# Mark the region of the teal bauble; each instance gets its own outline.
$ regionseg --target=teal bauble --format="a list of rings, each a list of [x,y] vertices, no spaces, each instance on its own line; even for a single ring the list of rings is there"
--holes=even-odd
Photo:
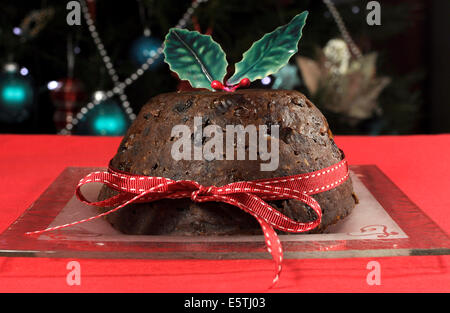
[[[280,69],[277,73],[273,74],[274,78],[274,80],[273,84],[271,88],[274,89],[280,89],[291,90],[300,85],[301,83],[298,72],[298,70],[297,66],[288,63]]]
[[[0,75],[0,121],[4,123],[19,123],[25,120],[29,117],[33,101],[33,88],[28,78],[20,75],[18,72],[18,66],[14,63],[9,63],[4,66],[4,70]]]
[[[81,135],[108,136],[123,136],[130,125],[130,121],[120,105],[115,99],[108,99],[103,101],[90,110],[85,115],[79,122],[75,130],[75,133]]]
[[[152,36],[142,36],[135,40],[132,44],[130,51],[130,57],[135,64],[139,66],[145,63],[147,60],[149,58],[157,55],[157,50],[162,46],[162,41]],[[162,52],[150,67],[150,69],[155,69],[163,64],[164,57]]]

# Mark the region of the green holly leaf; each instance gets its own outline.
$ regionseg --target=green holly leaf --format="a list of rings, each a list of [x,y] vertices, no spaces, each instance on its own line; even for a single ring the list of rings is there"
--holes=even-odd
[[[252,81],[263,78],[277,72],[288,62],[292,55],[298,51],[298,43],[302,35],[302,30],[305,24],[308,12],[306,11],[297,15],[287,24],[279,27],[272,32],[264,35],[261,39],[255,42],[243,55],[243,59],[235,65],[235,74],[227,81],[227,85],[234,85],[240,82],[245,77]]]
[[[220,45],[213,40],[211,36],[203,35],[196,31],[190,31],[182,29],[171,28],[165,39],[165,45],[164,49],[165,61],[169,66],[172,71],[176,72],[181,80],[188,80],[193,88],[207,88],[213,90],[210,83],[215,80],[222,81],[226,75],[227,63],[225,54]]]

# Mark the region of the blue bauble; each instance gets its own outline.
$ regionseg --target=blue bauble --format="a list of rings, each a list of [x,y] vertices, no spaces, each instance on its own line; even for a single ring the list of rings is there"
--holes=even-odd
[[[0,74],[0,121],[6,123],[20,123],[29,117],[33,100],[33,89],[30,82],[27,78],[21,76],[15,71],[11,71]]]
[[[147,59],[157,54],[157,50],[161,47],[162,43],[160,39],[150,36],[142,36],[133,42],[131,47],[130,54],[131,59],[139,66],[145,63]],[[161,54],[154,62],[150,67],[151,70],[158,67],[162,64],[164,59],[163,54]]]
[[[85,135],[116,136],[123,136],[126,132],[130,124],[130,120],[117,102],[113,98],[100,103],[91,110],[82,118],[77,127],[75,133]]]

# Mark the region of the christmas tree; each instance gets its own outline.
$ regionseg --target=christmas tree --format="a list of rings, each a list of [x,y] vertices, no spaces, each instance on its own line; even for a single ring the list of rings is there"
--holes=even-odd
[[[401,134],[425,131],[421,87],[424,82],[420,63],[411,56],[413,64],[405,69],[405,65],[394,63],[395,48],[391,43],[409,34],[412,27],[422,21],[420,14],[425,9],[409,1],[381,1],[382,26],[367,25],[367,1],[333,1],[339,14],[338,19],[325,1],[259,0],[160,1],[156,0],[122,1],[91,0],[87,1],[3,1],[0,22],[0,63],[5,69],[0,84],[7,86],[13,76],[19,82],[5,92],[8,102],[0,104],[5,114],[0,115],[0,131],[18,133],[56,133],[67,126],[67,121],[76,120],[69,132],[77,134],[120,135],[150,97],[166,92],[189,88],[186,82],[180,81],[158,54],[158,50],[169,29],[176,26],[209,34],[224,47],[230,64],[236,64],[255,39],[287,22],[300,12],[309,11],[308,22],[297,55],[315,61],[331,39],[343,39],[342,25],[362,55],[378,54],[373,64],[377,76],[389,78],[389,83],[377,90],[373,104],[368,111],[357,118],[337,109],[339,104],[331,105],[325,96],[314,96],[308,86],[306,74],[293,57],[288,67],[264,80],[252,84],[252,88],[283,88],[300,90],[310,97],[326,116],[335,132],[345,134]],[[70,25],[68,14],[75,13],[78,4],[80,8],[79,24]],[[375,87],[370,87],[361,99],[367,99]],[[27,113],[12,114],[14,110]],[[145,61],[154,56],[151,64]]]

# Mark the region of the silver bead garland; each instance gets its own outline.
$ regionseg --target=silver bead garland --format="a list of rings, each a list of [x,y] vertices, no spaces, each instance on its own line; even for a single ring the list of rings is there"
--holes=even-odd
[[[354,42],[348,31],[342,18],[334,4],[332,0],[323,0],[323,2],[327,7],[331,14],[338,27],[341,34],[344,40],[347,44],[348,45],[350,50],[356,58],[358,58],[362,57],[362,54],[360,50]]]
[[[71,134],[73,127],[91,110],[97,105],[102,102],[113,97],[113,96],[118,95],[125,112],[132,122],[136,117],[125,93],[124,90],[143,75],[163,52],[163,44],[158,48],[155,55],[150,57],[132,74],[121,82],[114,67],[100,38],[93,20],[91,17],[88,7],[85,0],[81,0],[82,12],[90,33],[110,77],[114,84],[113,89],[106,91],[101,99],[95,99],[88,103],[83,107],[80,110],[70,122],[66,124],[65,128],[60,131],[60,134],[65,135]],[[184,28],[194,12],[200,3],[205,3],[209,0],[193,0],[191,5],[176,25],[175,28]]]

